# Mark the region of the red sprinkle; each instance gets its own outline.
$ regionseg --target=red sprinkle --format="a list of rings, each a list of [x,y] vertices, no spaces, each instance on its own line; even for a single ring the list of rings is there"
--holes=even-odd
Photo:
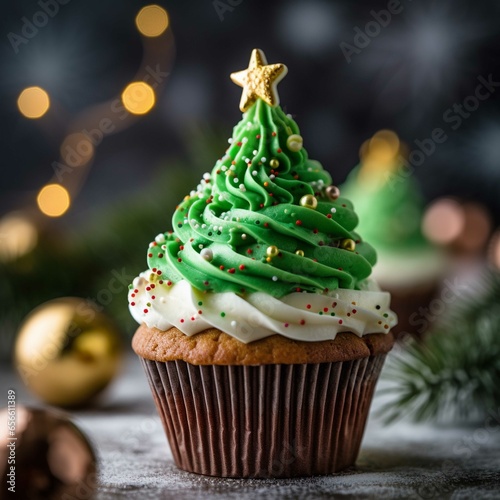
[[[148,309],[144,309],[144,313],[148,313]]]
[[[260,139],[261,137],[260,133],[259,135],[258,133],[256,136],[256,139]]]
[[[198,314],[201,315],[202,314],[202,310],[198,310]]]
[[[134,293],[130,295],[132,296],[130,297],[135,297],[136,294]]]
[[[158,255],[159,258],[162,258],[163,256],[162,252],[161,254],[160,252]]]
[[[239,267],[240,270],[244,270],[245,268],[245,267],[242,263]]]
[[[272,135],[274,138],[276,136],[276,132],[272,132],[271,136]]]
[[[300,226],[301,224],[302,226],[302,221],[301,220],[297,220],[296,223],[296,225]]]
[[[305,320],[303,318],[301,321],[300,319],[300,324],[303,325],[305,324]]]
[[[342,318],[341,320],[340,318],[338,322],[339,324],[340,326],[343,322]]]
[[[327,218],[331,219],[332,217],[332,215],[331,214],[327,214]]]
[[[336,307],[337,306],[337,302],[333,302],[332,304],[332,308]]]
[[[151,271],[156,272],[157,270],[157,268],[155,267],[151,269],[153,270]]]
[[[148,255],[149,258],[152,258],[153,256],[152,252],[151,254],[150,252]]]
[[[184,323],[184,319],[180,319],[180,322],[183,323]]]
[[[318,233],[318,229],[314,228],[316,229],[313,229],[313,233],[316,234]]]
[[[171,286],[172,284],[172,282],[171,281],[167,281],[167,286]]]
[[[163,280],[161,280],[160,279],[159,284],[163,284]]]
[[[253,250],[251,249],[247,249],[247,253],[250,254],[254,253],[253,252]]]
[[[156,297],[154,295],[150,297],[152,298],[150,299],[155,300]]]
[[[287,327],[290,325],[287,323],[285,323],[284,326]]]
[[[354,314],[356,314],[357,310],[355,309],[353,309],[352,312]]]
[[[311,304],[307,304],[306,307],[307,309],[311,309]]]
[[[283,151],[281,149],[277,149],[277,153],[281,153]]]
[[[223,264],[222,266],[221,264],[219,268],[221,269],[219,270],[221,270],[225,269],[224,268]]]
[[[177,262],[182,262],[182,259],[180,258],[176,259],[179,261]]]
[[[328,312],[328,307],[324,307],[326,308],[323,308],[323,310],[325,313]]]
[[[131,302],[131,304],[130,302],[131,306],[135,306],[135,302]]]
[[[228,268],[228,273],[233,274],[235,273],[235,268],[230,268],[229,270]]]

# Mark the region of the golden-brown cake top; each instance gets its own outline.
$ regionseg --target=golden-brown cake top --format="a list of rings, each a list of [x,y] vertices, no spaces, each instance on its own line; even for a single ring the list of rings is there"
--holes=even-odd
[[[334,340],[311,342],[293,340],[280,335],[275,335],[246,344],[217,329],[212,328],[191,336],[187,336],[174,327],[166,331],[150,328],[143,324],[137,329],[132,342],[132,347],[139,356],[151,360],[163,362],[175,360],[182,360],[195,365],[252,365],[275,364],[297,364],[348,361],[385,353],[390,350],[394,342],[392,334],[374,334],[366,335],[361,338],[350,332],[339,333]]]

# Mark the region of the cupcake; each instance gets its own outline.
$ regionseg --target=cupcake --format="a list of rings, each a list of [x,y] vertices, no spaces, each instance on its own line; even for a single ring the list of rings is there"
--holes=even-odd
[[[391,330],[397,320],[390,308],[390,294],[381,291],[370,276],[376,257],[375,251],[355,230],[358,220],[349,201],[341,197],[328,172],[316,161],[309,159],[296,122],[279,107],[276,84],[288,71],[283,64],[268,65],[261,50],[254,49],[248,69],[230,75],[233,81],[244,88],[240,106],[244,116],[234,129],[228,149],[177,208],[173,216],[173,231],[158,234],[148,249],[148,269],[135,279],[129,291],[129,309],[140,326],[133,337],[133,348],[142,361],[177,466],[187,471],[219,477],[293,477],[333,473],[355,464],[375,386],[386,355],[393,345]]]
[[[419,310],[429,304],[438,291],[446,269],[446,261],[443,252],[426,239],[421,229],[424,213],[425,203],[418,184],[411,173],[404,166],[404,149],[395,133],[388,130],[383,130],[376,133],[373,138],[365,142],[360,150],[361,162],[349,175],[346,181],[341,187],[342,193],[351,200],[360,219],[357,229],[374,247],[377,253],[377,262],[372,275],[381,288],[390,292],[392,307],[398,317],[398,324],[392,331],[398,336],[410,335],[420,337],[425,333]]]

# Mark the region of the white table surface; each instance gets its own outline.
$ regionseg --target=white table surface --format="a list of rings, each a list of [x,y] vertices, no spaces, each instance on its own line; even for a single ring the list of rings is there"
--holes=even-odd
[[[222,479],[196,475],[178,470],[174,464],[147,382],[137,358],[131,353],[126,359],[124,369],[102,397],[99,406],[71,413],[73,420],[88,435],[98,455],[100,480],[96,498],[100,500],[178,498],[185,500],[214,498],[241,499],[269,498],[410,499],[500,499],[500,409],[491,409],[499,421],[489,425],[479,422],[475,425],[416,425],[405,419],[386,427],[372,411],[356,467],[337,475],[299,479],[259,480]],[[10,367],[5,365],[0,369],[2,394],[10,387],[16,388],[19,404],[39,404],[28,393]],[[382,398],[376,394],[373,409],[380,405]]]

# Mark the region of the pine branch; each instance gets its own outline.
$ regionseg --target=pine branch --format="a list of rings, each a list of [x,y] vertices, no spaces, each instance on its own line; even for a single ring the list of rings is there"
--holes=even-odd
[[[383,377],[392,383],[383,392],[393,396],[392,400],[387,403],[380,409],[387,422],[391,422],[405,415],[409,415],[416,421],[451,418],[472,419],[485,414],[488,409],[497,408],[500,404],[500,274],[491,272],[483,278],[481,292],[461,300],[445,322],[431,332],[423,342],[415,342],[408,346],[406,350],[390,358]]]

